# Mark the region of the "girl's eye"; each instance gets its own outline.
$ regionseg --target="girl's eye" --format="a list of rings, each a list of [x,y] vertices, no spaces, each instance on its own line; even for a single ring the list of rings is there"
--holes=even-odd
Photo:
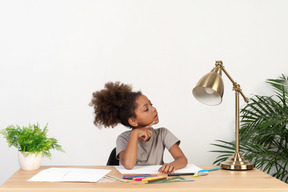
[[[146,113],[148,110],[148,108],[146,108],[145,111]]]

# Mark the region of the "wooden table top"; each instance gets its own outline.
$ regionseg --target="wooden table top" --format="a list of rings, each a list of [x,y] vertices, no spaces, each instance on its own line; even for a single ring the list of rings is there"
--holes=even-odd
[[[26,181],[42,170],[52,167],[88,168],[101,169],[108,169],[112,170],[107,175],[122,178],[122,174],[112,166],[42,166],[39,170],[27,171],[19,169],[16,173],[9,178],[4,184],[0,186],[0,191],[3,192],[38,191],[44,192],[59,191],[71,191],[75,192],[82,191],[121,191],[125,192],[152,191],[162,192],[177,191],[186,192],[190,191],[213,192],[251,192],[253,191],[264,192],[268,191],[273,192],[288,192],[288,185],[281,181],[257,169],[246,171],[230,171],[221,169],[217,171],[211,171],[208,175],[196,177],[190,176],[181,176],[187,178],[192,179],[195,181],[187,182],[144,184],[143,182],[131,181],[124,183],[119,181],[99,183],[63,182],[38,182]],[[215,168],[215,166],[198,166],[204,169]]]

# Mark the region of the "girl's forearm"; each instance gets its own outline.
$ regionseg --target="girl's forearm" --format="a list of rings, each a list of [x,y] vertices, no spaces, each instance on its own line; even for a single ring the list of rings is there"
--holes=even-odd
[[[170,164],[174,166],[175,169],[180,169],[186,167],[186,166],[188,162],[186,157],[185,156],[181,156],[181,157],[176,158],[174,161],[170,163]]]
[[[135,166],[137,158],[137,148],[138,136],[137,132],[133,131],[131,131],[128,143],[126,148],[121,155],[121,156],[120,160],[122,165],[127,169],[131,169]]]

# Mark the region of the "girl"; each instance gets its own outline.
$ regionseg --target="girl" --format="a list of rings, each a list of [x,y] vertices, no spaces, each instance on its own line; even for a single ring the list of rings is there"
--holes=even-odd
[[[122,165],[127,169],[131,169],[136,165],[163,165],[158,171],[161,173],[172,173],[177,169],[184,168],[187,164],[187,160],[179,146],[180,142],[172,133],[165,128],[154,129],[151,126],[159,122],[158,114],[156,109],[152,104],[148,98],[139,91],[137,92],[132,91],[132,87],[128,85],[118,82],[114,83],[108,82],[103,90],[94,92],[90,105],[94,107],[95,117],[94,124],[99,127],[114,127],[119,123],[132,129],[123,133],[118,136],[116,143],[116,155]],[[163,157],[165,146],[169,151],[175,160],[170,163],[163,163]]]

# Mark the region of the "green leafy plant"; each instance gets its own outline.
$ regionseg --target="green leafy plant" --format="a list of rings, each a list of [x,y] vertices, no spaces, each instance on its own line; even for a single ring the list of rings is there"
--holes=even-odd
[[[47,128],[48,124],[47,123],[43,130],[42,131],[38,123],[36,124],[38,125],[32,125],[30,124],[26,127],[23,126],[21,129],[17,124],[16,126],[12,125],[10,125],[6,128],[1,130],[0,134],[4,135],[8,144],[9,147],[13,146],[17,148],[19,151],[24,152],[28,152],[27,155],[31,153],[35,153],[38,154],[42,151],[44,158],[45,156],[51,159],[51,155],[50,150],[53,149],[63,152],[65,152],[64,151],[61,146],[55,138],[47,138],[47,134],[48,130]]]
[[[285,182],[288,183],[288,109],[287,105],[288,95],[288,78],[283,75],[279,78],[275,79],[268,79],[266,83],[270,84],[273,88],[275,94],[271,96],[265,96],[255,95],[251,100],[241,111],[241,124],[239,132],[240,152],[247,160],[254,163],[256,168],[260,169]],[[235,145],[234,141],[230,142],[221,140],[217,140],[218,143],[212,145],[222,148],[221,150],[215,150],[211,152],[221,153],[214,163],[218,165],[229,157],[234,153]]]

